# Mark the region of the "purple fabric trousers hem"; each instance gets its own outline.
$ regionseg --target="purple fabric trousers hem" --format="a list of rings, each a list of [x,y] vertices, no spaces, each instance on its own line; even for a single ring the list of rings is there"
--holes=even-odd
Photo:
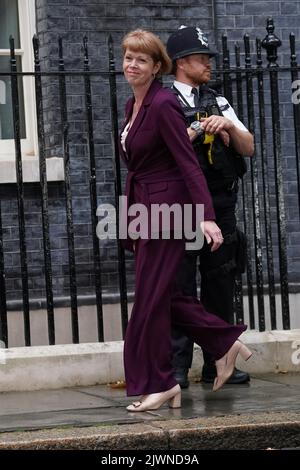
[[[198,299],[183,295],[177,289],[175,282],[177,271],[184,253],[184,240],[138,240],[135,246],[136,278],[136,285],[135,300],[125,337],[124,352],[124,361],[127,396],[163,392],[176,385],[173,375],[172,363],[171,324],[180,329],[195,342],[217,359],[222,357],[247,327],[243,325],[231,325],[215,315],[206,311]]]

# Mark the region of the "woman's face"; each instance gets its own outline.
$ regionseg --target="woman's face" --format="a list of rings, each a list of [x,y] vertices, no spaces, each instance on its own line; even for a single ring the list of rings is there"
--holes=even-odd
[[[123,63],[123,71],[126,79],[131,86],[142,86],[148,84],[152,80],[154,75],[158,72],[160,67],[160,63],[155,64],[152,58],[149,54],[140,52],[134,51],[130,49],[126,49],[124,56]]]

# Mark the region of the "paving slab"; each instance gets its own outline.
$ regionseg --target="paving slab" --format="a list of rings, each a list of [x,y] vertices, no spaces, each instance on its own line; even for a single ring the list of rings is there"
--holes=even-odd
[[[39,413],[39,412],[70,409],[102,407],[111,406],[111,401],[92,394],[81,393],[76,387],[71,389],[65,389],[42,391],[20,392],[0,392],[0,416],[7,414]]]
[[[166,405],[158,410],[141,413],[128,413],[125,406],[133,400],[126,396],[125,389],[113,389],[104,385],[29,392],[6,392],[0,394],[0,448],[36,448],[91,448],[108,449],[110,444],[113,449],[130,448],[143,448],[146,441],[152,450],[161,441],[161,448],[182,449],[197,445],[208,450],[213,445],[215,433],[218,436],[215,441],[216,448],[252,448],[256,445],[260,448],[267,444],[271,446],[300,447],[300,374],[268,374],[263,376],[252,376],[250,384],[236,385],[225,385],[220,391],[212,392],[211,385],[192,381],[190,388],[182,392],[182,409],[169,409]]]

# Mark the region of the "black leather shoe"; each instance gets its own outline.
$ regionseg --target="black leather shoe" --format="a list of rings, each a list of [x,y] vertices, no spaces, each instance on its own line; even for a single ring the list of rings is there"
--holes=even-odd
[[[250,381],[250,377],[248,373],[240,370],[234,367],[234,371],[230,378],[228,379],[226,383],[229,384],[241,384],[246,383]],[[215,366],[208,365],[204,364],[202,370],[202,382],[207,383],[213,383],[216,376],[217,375]]]
[[[182,368],[178,369],[175,369],[174,377],[182,389],[185,389],[189,387],[188,373],[188,369]]]

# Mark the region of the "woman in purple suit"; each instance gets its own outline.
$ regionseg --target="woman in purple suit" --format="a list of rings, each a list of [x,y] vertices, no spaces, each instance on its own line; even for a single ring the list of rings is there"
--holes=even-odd
[[[185,250],[185,239],[174,236],[175,224],[169,226],[171,237],[153,236],[150,229],[147,237],[141,237],[125,244],[134,249],[136,278],[135,289],[135,300],[125,339],[124,356],[126,387],[128,396],[142,395],[140,399],[127,407],[129,411],[144,411],[156,409],[168,401],[170,407],[181,407],[180,387],[174,378],[172,366],[171,323],[177,326],[202,347],[211,353],[216,360],[217,374],[213,390],[219,389],[232,374],[236,358],[239,353],[247,360],[252,354],[237,338],[246,329],[245,325],[231,325],[205,310],[198,299],[182,295],[176,288],[176,274]],[[163,88],[156,77],[170,72],[171,62],[160,39],[149,31],[137,30],[126,35],[122,44],[124,56],[123,67],[125,77],[133,91],[133,96],[127,103],[124,123],[121,130],[120,147],[122,157],[128,169],[126,192],[129,207],[136,203],[143,204],[151,214],[153,204],[176,204],[183,209],[185,204],[204,205],[204,219],[201,223],[201,228],[212,250],[217,250],[223,241],[222,233],[214,221],[215,215],[206,182],[189,139],[183,113],[177,99],[171,91]],[[161,236],[163,228],[159,225],[157,231]]]

